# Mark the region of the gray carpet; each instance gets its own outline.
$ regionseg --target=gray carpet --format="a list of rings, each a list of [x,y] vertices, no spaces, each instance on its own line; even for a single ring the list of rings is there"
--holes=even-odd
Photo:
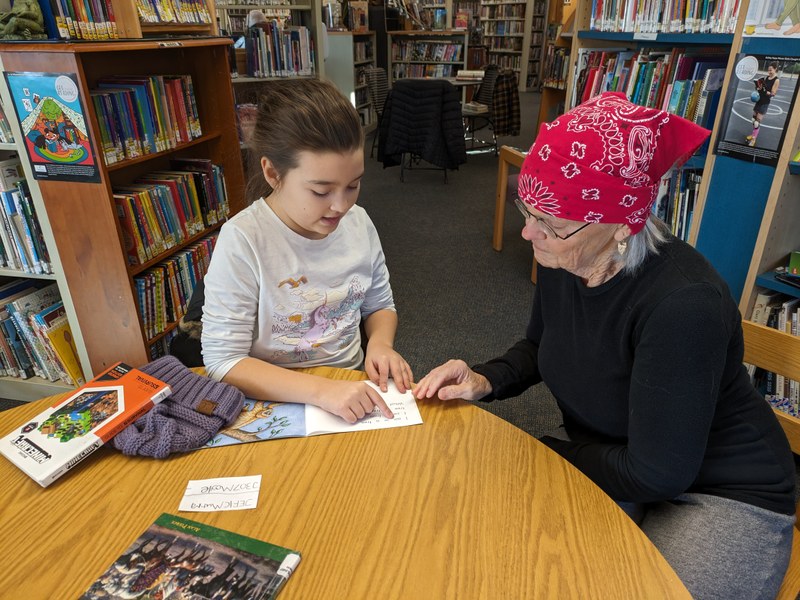
[[[441,171],[408,170],[400,183],[400,167],[384,168],[375,158],[370,159],[367,151],[366,170],[359,201],[373,219],[382,241],[400,320],[396,346],[414,369],[415,378],[419,379],[432,368],[450,358],[461,358],[471,365],[502,353],[523,335],[529,314],[533,288],[530,278],[532,254],[529,244],[520,237],[522,218],[513,206],[508,207],[504,232],[504,250],[499,253],[491,248],[495,191],[498,161],[493,153],[469,154],[467,162],[456,171],[449,171],[447,184]],[[532,434],[539,435],[556,427],[560,422],[551,396],[544,386],[536,386],[521,397],[491,404],[478,404]],[[533,143],[539,98],[537,93],[522,93],[521,98],[522,129],[519,136],[500,138],[499,143],[526,149]]]

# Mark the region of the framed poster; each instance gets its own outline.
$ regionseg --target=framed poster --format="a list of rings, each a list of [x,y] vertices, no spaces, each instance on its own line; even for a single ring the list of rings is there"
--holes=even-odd
[[[715,153],[762,164],[776,165],[786,133],[785,129],[797,95],[800,72],[800,57],[742,54],[738,54],[735,59],[734,75],[729,84],[733,88],[727,91]]]
[[[33,174],[35,179],[80,182],[100,182],[96,155],[88,135],[85,107],[81,98],[76,74],[65,73],[5,72],[5,76],[22,133],[26,151],[32,166]]]

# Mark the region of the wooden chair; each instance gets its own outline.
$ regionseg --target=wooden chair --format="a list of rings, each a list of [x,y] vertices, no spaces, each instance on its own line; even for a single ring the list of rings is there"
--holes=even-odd
[[[526,154],[518,149],[503,145],[499,150],[498,171],[495,204],[492,245],[494,250],[501,251],[503,246],[503,232],[505,220],[505,210],[508,203],[512,201],[512,196],[508,189],[509,181],[516,180],[516,176],[509,176],[509,166],[521,168]],[[531,282],[536,283],[536,260],[532,258]]]
[[[745,348],[744,357],[745,362],[800,382],[800,337],[792,336],[771,328],[744,320],[742,324],[744,333]],[[796,600],[800,594],[800,532],[796,521],[790,563],[782,585],[776,600]],[[775,412],[786,434],[793,452],[800,455],[800,420],[777,410]]]

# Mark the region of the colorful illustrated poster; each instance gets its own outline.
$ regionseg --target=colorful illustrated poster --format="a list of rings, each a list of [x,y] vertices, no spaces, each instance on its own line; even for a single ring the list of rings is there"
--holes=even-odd
[[[786,128],[797,94],[800,71],[800,57],[738,54],[735,59],[734,74],[729,85],[733,88],[727,91],[715,153],[761,164],[776,165],[786,134]]]
[[[85,112],[76,76],[72,74],[22,72],[5,72],[5,76],[24,138],[26,150],[32,165],[34,177],[40,179],[79,182],[100,182],[97,161],[88,134]]]
[[[744,37],[770,37],[794,39],[800,39],[800,0],[752,0],[749,5],[743,32]]]

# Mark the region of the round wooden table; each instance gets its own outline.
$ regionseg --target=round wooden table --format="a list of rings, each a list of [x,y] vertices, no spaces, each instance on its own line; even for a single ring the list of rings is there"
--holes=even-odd
[[[302,562],[281,593],[281,599],[363,599],[689,598],[688,592],[649,540],[603,492],[566,461],[521,430],[483,410],[463,402],[420,401],[423,425],[373,431],[279,440],[200,450],[165,460],[127,457],[104,447],[45,490],[4,459],[0,459],[0,531],[0,596],[11,598],[76,598],[163,512],[176,514],[188,480],[263,474],[258,509],[212,513],[180,513],[186,517],[301,551]],[[43,400],[0,413],[0,436],[43,409],[49,401]],[[331,378],[362,378],[362,373],[323,368],[315,371]]]

